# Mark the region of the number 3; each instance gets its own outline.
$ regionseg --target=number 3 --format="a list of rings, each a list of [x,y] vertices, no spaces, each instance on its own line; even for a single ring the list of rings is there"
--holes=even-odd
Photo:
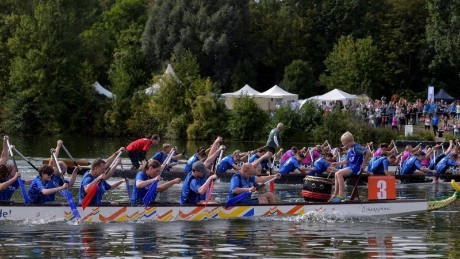
[[[386,181],[382,180],[379,180],[377,183],[377,187],[379,190],[379,192],[377,194],[377,198],[380,199],[386,199],[387,197],[386,186],[387,188]]]

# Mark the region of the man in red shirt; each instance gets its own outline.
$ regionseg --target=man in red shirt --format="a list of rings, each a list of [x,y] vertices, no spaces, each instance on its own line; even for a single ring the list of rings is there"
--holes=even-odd
[[[130,159],[133,165],[131,169],[132,170],[138,169],[140,166],[139,162],[146,160],[146,155],[149,149],[151,148],[152,144],[157,146],[160,142],[160,138],[157,134],[153,134],[150,140],[146,138],[139,139],[130,143],[126,148],[128,156]]]

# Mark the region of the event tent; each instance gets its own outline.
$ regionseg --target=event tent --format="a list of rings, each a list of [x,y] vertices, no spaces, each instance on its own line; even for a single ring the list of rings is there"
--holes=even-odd
[[[93,85],[93,86],[98,93],[102,95],[104,95],[109,98],[113,98],[115,95],[113,94],[108,90],[103,87],[96,81]]]
[[[156,93],[160,87],[160,84],[158,83],[161,83],[162,79],[160,79],[159,82],[158,82],[154,84],[150,87],[144,90],[145,93],[151,95]],[[168,64],[168,65],[164,74],[163,75],[163,76],[170,75],[174,77],[179,83],[180,81],[174,71],[171,65],[172,64]]]
[[[298,96],[299,95],[290,93],[276,85],[266,91],[255,96],[256,97],[256,101],[262,109],[267,110],[271,110],[275,109],[276,105],[279,104],[279,105],[284,104],[288,104],[293,101],[297,102],[298,100]]]
[[[242,96],[246,96],[253,97],[261,93],[259,92],[248,85],[246,83],[246,85],[237,91],[235,92],[222,94],[225,98],[225,104],[227,108],[228,109],[232,109],[236,98],[240,98]]]
[[[337,100],[343,101],[354,100],[358,100],[358,97],[354,95],[350,94],[347,93],[338,89],[334,89],[329,92],[318,97],[319,100],[326,101],[339,101]]]
[[[306,103],[309,101],[316,102],[314,103],[318,105],[321,104],[321,100],[318,99],[319,96],[313,96],[301,101],[301,103],[299,100],[299,109]]]
[[[448,102],[448,103],[456,101],[456,99],[449,95],[444,89],[440,89],[438,93],[434,95],[434,101],[438,101],[442,100]]]

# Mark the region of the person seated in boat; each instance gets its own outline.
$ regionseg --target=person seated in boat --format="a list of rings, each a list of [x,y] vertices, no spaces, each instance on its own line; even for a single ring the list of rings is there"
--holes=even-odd
[[[392,140],[390,144],[385,143],[381,143],[378,149],[374,152],[373,157],[382,156],[380,155],[384,152],[387,152],[389,154],[393,154],[396,150],[396,146],[394,144],[394,140]]]
[[[285,163],[289,158],[296,155],[298,151],[298,148],[295,146],[294,146],[284,154],[283,155],[280,160],[281,165]]]
[[[79,190],[79,204],[83,204],[81,203],[90,190],[96,185],[98,186],[96,193],[89,203],[91,205],[102,204],[102,198],[106,191],[115,189],[121,184],[128,181],[128,179],[123,179],[116,182],[112,184],[106,182],[110,177],[116,169],[116,168],[122,161],[120,157],[114,162],[114,166],[105,174],[106,169],[106,165],[110,163],[114,160],[107,159],[107,163],[102,159],[98,158],[93,161],[91,165],[91,169],[84,174],[82,178],[81,183]]]
[[[133,189],[133,193],[131,199],[131,204],[144,204],[143,200],[149,189],[155,181],[161,181],[161,172],[166,165],[165,164],[161,165],[157,160],[153,160],[148,162],[148,163],[144,161],[141,166],[141,171],[137,173],[134,183]],[[172,186],[181,182],[180,177],[175,179],[167,182],[157,186],[156,192],[152,197],[150,203],[155,203],[157,193],[165,191]]]
[[[367,171],[370,175],[392,175],[388,170],[389,163],[390,164],[394,164],[397,160],[396,156],[393,154],[390,155],[390,153],[385,151],[386,152],[382,152],[380,156],[374,157],[369,161]]]
[[[42,165],[39,169],[39,174],[33,181],[29,188],[28,193],[29,198],[32,204],[42,204],[50,200],[46,197],[49,195],[68,188],[68,184],[66,182],[61,186],[56,187],[52,188],[47,188],[47,184],[51,179],[54,174],[54,170],[51,166],[47,165]]]
[[[450,166],[460,166],[460,164],[459,157],[457,152],[453,152],[443,157],[436,166],[436,173],[434,181],[437,182],[440,175],[445,173]]]
[[[217,171],[219,173],[234,173],[239,170],[240,170],[240,168],[236,163],[240,162],[245,157],[241,158],[240,154],[241,154],[240,150],[235,150],[232,154],[227,156],[220,161]]]
[[[266,153],[265,149],[261,149],[258,149],[256,153],[249,158],[249,163],[255,162],[256,161],[260,158],[264,156]],[[265,174],[269,171],[269,167],[268,163],[269,158],[265,158],[260,162],[261,170],[261,174]]]
[[[173,148],[170,144],[166,143],[162,145],[162,151],[156,153],[152,156],[151,160],[157,160],[161,165],[168,157],[168,156],[172,151],[177,152],[177,147]],[[178,159],[182,157],[183,153],[174,155],[170,161],[170,167],[168,168],[170,172],[179,172],[183,170],[181,169],[173,166],[179,164],[180,162]]]
[[[354,141],[354,137],[351,133],[347,131],[341,137],[341,141],[344,147],[344,148],[348,149],[348,159],[344,161],[338,162],[333,162],[331,166],[343,165],[348,164],[348,166],[339,170],[335,174],[335,187],[334,192],[332,196],[331,201],[337,203],[343,201],[345,198],[345,183],[344,178],[353,175],[359,175],[362,170],[366,168],[367,163],[371,156],[371,152],[367,148],[363,147]]]
[[[286,174],[295,173],[295,172],[297,168],[300,172],[304,173],[311,170],[314,170],[314,168],[307,168],[301,165],[300,162],[305,158],[303,154],[299,152],[297,155],[290,158],[280,167],[279,172],[281,174]]]
[[[415,147],[413,147],[410,145],[406,145],[406,146],[402,154],[401,160],[401,164],[404,164],[405,161],[416,152],[421,149],[421,143]]]
[[[322,156],[320,152],[321,152],[322,146],[318,145],[317,145],[314,147],[308,148],[308,150],[304,147],[301,151],[301,152],[304,156],[303,160],[301,162],[302,165],[313,165],[314,162]]]
[[[229,200],[242,193],[247,192],[255,192],[257,186],[261,186],[267,181],[274,178],[279,178],[282,176],[280,174],[267,176],[263,176],[255,177],[256,170],[254,165],[250,163],[244,163],[240,171],[236,172],[231,179],[230,183],[229,192]],[[259,194],[257,198],[251,200],[251,196],[248,196],[244,199],[240,200],[237,204],[275,204],[275,198],[273,193],[267,192],[263,194]],[[271,157],[272,153],[270,151],[258,160]],[[256,167],[261,166],[257,162]]]
[[[126,151],[128,156],[131,161],[132,165],[131,170],[137,170],[140,166],[140,162],[148,160],[146,158],[147,151],[148,152],[152,146],[153,145],[158,145],[160,142],[160,138],[157,134],[153,134],[151,138],[150,139],[146,138],[144,138],[138,139],[132,142],[126,147]]]
[[[180,200],[180,205],[195,205],[206,200],[206,195],[209,187],[212,181],[217,179],[216,174],[210,175],[210,171],[205,164],[200,161],[196,161],[192,167],[192,172],[189,173],[184,181],[182,188]]]
[[[206,160],[207,156],[206,149],[203,147],[201,147],[197,149],[197,153],[196,153],[191,157],[187,160],[186,164],[183,170],[184,173],[188,173],[192,170],[192,166],[194,162],[199,161],[203,162]]]
[[[425,158],[426,154],[422,151],[417,151],[415,154],[410,157],[403,163],[400,174],[403,175],[425,175],[425,173],[430,173],[428,172],[436,173],[436,170],[432,170],[428,168],[424,167],[421,166],[420,161],[421,161]]]
[[[424,149],[422,149],[422,153],[423,152],[426,154],[425,159],[424,159],[419,163],[424,167],[429,167],[429,166],[431,162],[434,158],[434,151],[438,146],[433,147],[430,145],[426,145]]]
[[[330,167],[333,160],[333,154],[329,153],[325,153],[321,158],[316,160],[313,165],[313,170],[309,171],[308,174],[310,175],[319,176],[328,170],[329,166]]]
[[[10,167],[12,167],[1,163],[0,168],[0,201],[9,201],[14,192],[19,188],[19,184],[18,179],[21,175],[19,172],[15,172],[12,176],[10,172]],[[15,171],[16,170],[11,170],[11,171]]]
[[[451,153],[454,152],[458,153],[460,151],[459,148],[459,144],[457,139],[456,142],[455,148],[453,151],[453,146],[454,141],[452,140],[449,141],[449,146],[445,151],[440,153],[439,155],[435,156],[433,160],[431,161],[429,166],[427,167],[430,169],[435,169],[437,164],[445,157]],[[438,150],[440,146],[441,148],[443,144],[439,144],[434,147]]]

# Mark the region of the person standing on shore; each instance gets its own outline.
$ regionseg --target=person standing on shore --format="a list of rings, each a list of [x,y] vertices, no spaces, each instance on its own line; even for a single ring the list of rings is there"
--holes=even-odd
[[[160,138],[157,134],[153,134],[150,140],[146,138],[139,139],[130,143],[126,148],[128,157],[130,158],[132,165],[131,171],[139,168],[140,167],[140,163],[138,162],[146,161],[146,155],[148,151],[151,147],[153,145],[158,145],[160,142]]]
[[[268,151],[274,154],[276,153],[276,148],[280,148],[279,141],[279,133],[284,130],[284,124],[282,123],[278,123],[276,128],[272,129],[267,140],[266,145],[268,149]]]

